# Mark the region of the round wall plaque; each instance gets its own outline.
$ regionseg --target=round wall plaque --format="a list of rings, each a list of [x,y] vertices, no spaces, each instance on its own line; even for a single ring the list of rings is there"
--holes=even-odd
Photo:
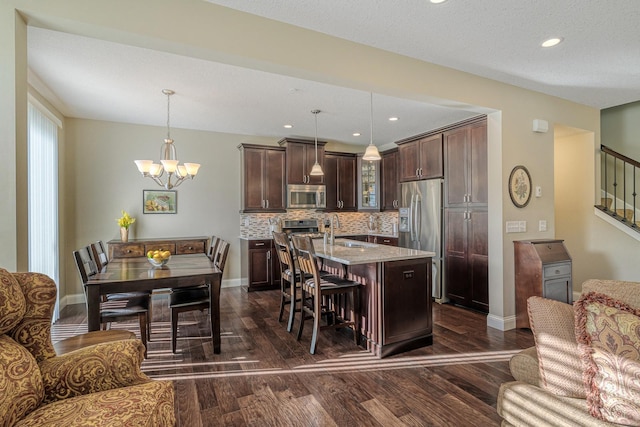
[[[508,184],[509,188],[509,194],[512,201],[516,207],[521,208],[525,207],[529,203],[531,196],[531,177],[526,167],[519,165],[514,167],[510,175]]]

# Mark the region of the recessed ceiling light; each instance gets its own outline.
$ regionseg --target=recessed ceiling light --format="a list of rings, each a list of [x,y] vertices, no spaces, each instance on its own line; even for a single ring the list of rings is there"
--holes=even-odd
[[[353,133],[353,137],[354,136],[356,137],[361,136],[361,134],[357,132]]]
[[[552,38],[548,39],[543,42],[542,42],[541,46],[546,48],[555,46],[562,42],[564,38],[558,37],[554,38]]]
[[[447,0],[430,0],[431,3],[436,4],[444,3]]]
[[[286,124],[282,127],[289,129],[293,128],[293,125],[287,124]]]
[[[397,117],[391,117],[387,120],[392,121],[397,121],[400,119]]]

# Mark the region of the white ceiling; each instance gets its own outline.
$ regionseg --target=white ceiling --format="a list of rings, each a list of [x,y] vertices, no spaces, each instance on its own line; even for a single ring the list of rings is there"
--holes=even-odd
[[[599,108],[604,108],[640,100],[640,5],[637,0],[548,0],[526,1],[502,0],[449,0],[437,6],[424,0],[295,0],[207,0],[213,3],[512,84]],[[370,112],[369,93],[177,55],[37,28],[28,27],[28,58],[32,82],[65,116],[151,125],[166,126],[166,98],[158,88],[168,88],[177,91],[171,100],[171,127],[175,127],[271,137],[314,137],[313,108],[323,110],[318,117],[318,138],[365,145],[369,140]],[[381,145],[473,116],[478,113],[374,94],[374,143]],[[564,42],[554,48],[542,49],[539,43],[551,36],[564,37]],[[396,123],[387,120],[392,114],[401,118]],[[293,129],[282,128],[285,123],[294,125]],[[359,138],[351,135],[356,131],[363,133]]]

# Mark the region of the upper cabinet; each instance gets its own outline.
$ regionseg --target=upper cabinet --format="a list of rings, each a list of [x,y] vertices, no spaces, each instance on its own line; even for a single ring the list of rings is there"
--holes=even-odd
[[[381,180],[382,210],[395,210],[399,208],[399,179],[398,156],[398,149],[394,149],[382,153],[381,168]]]
[[[316,160],[315,141],[289,138],[284,138],[277,143],[286,148],[286,184],[324,184],[324,176],[311,176],[310,172]],[[326,142],[318,141],[317,159],[324,171],[324,146]]]
[[[241,152],[241,184],[242,212],[286,212],[285,187],[285,149],[280,147],[271,147],[246,144],[242,144],[238,147]]]
[[[380,175],[381,161],[367,161],[362,159],[362,155],[359,154],[357,163],[358,185],[357,189],[358,193],[358,211],[381,211],[381,180]]]
[[[437,134],[414,140],[406,141],[397,143],[399,147],[399,168],[400,182],[404,182],[443,177],[443,159],[442,134]]]
[[[461,128],[451,130],[444,133],[446,152],[445,156],[446,168],[445,191],[445,206],[452,207],[458,206],[463,207],[486,206],[488,199],[487,147],[487,130],[486,119],[480,122],[473,123]]]
[[[356,156],[353,154],[326,152],[324,158],[324,164],[323,168],[326,187],[326,210],[331,211],[355,211],[357,207],[356,202]]]

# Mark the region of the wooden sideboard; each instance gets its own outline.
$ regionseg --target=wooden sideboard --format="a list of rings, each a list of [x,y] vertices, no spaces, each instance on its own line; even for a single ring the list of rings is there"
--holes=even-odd
[[[146,256],[146,253],[151,250],[167,250],[174,254],[183,254],[206,253],[209,245],[209,237],[187,237],[183,238],[164,238],[142,239],[135,239],[124,242],[117,240],[108,241],[108,251],[110,259],[117,258],[137,257]]]

